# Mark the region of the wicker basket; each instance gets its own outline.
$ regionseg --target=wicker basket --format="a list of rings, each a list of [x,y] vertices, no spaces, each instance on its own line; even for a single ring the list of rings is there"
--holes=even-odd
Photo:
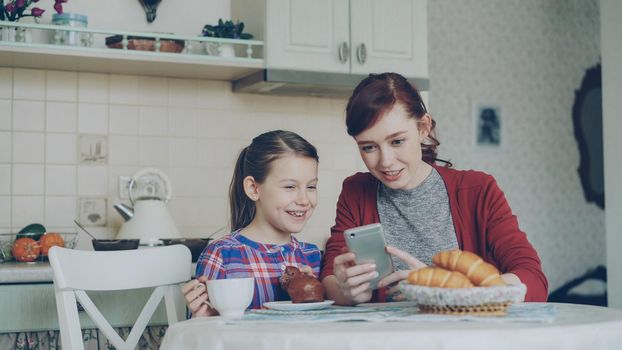
[[[402,281],[399,286],[401,293],[407,300],[416,302],[421,312],[427,313],[461,315],[496,316],[505,315],[507,307],[514,302],[519,302],[523,300],[526,292],[526,285],[522,285],[463,288],[455,288],[457,289],[429,287],[409,284],[405,281]]]
[[[155,51],[155,39],[151,38],[129,36],[127,48],[130,50]],[[184,41],[178,40],[160,39],[160,52],[167,52],[180,53],[184,48]],[[110,48],[121,49],[123,36],[119,35],[117,35],[106,38],[106,45]]]

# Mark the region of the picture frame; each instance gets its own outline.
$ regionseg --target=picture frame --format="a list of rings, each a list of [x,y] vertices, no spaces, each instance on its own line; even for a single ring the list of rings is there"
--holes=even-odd
[[[504,138],[504,127],[502,115],[502,108],[497,104],[485,102],[478,102],[473,104],[472,116],[473,122],[473,127],[474,143],[476,147],[493,149],[502,147]]]

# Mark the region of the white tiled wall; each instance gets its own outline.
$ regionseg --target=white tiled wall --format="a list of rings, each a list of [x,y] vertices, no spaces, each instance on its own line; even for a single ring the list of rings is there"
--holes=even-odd
[[[72,221],[78,216],[80,198],[105,198],[107,202],[107,226],[89,228],[101,237],[113,237],[123,221],[111,206],[119,201],[119,175],[131,175],[143,167],[155,167],[164,171],[172,181],[173,198],[169,205],[174,218],[185,236],[202,236],[228,223],[227,189],[237,153],[251,138],[264,131],[280,128],[298,132],[319,148],[320,156],[320,202],[318,210],[301,236],[305,240],[323,245],[334,219],[335,205],[342,178],[362,168],[355,146],[346,134],[342,119],[345,100],[331,99],[274,97],[231,93],[229,83],[199,80],[0,68],[0,232],[13,232],[32,222],[40,222],[51,230],[76,231]],[[96,135],[106,137],[108,160],[103,164],[81,164],[78,158],[80,137]],[[80,246],[89,247],[86,235]]]

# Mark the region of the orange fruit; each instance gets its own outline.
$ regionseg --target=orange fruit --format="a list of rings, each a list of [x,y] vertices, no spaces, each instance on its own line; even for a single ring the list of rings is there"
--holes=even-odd
[[[30,262],[36,260],[40,253],[40,247],[38,242],[30,238],[20,238],[15,240],[12,246],[12,254],[17,261],[24,262]]]
[[[42,236],[39,240],[41,251],[41,255],[47,256],[49,249],[53,246],[57,246],[64,247],[64,240],[60,234],[56,233],[48,232]]]

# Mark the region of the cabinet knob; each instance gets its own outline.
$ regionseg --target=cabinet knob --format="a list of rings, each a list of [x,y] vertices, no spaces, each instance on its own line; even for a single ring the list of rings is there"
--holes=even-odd
[[[348,61],[349,53],[349,49],[348,44],[347,42],[343,42],[339,45],[338,50],[338,58],[340,63],[345,63]]]
[[[364,43],[361,43],[357,48],[357,59],[358,63],[362,65],[363,64],[366,62],[366,47]]]

